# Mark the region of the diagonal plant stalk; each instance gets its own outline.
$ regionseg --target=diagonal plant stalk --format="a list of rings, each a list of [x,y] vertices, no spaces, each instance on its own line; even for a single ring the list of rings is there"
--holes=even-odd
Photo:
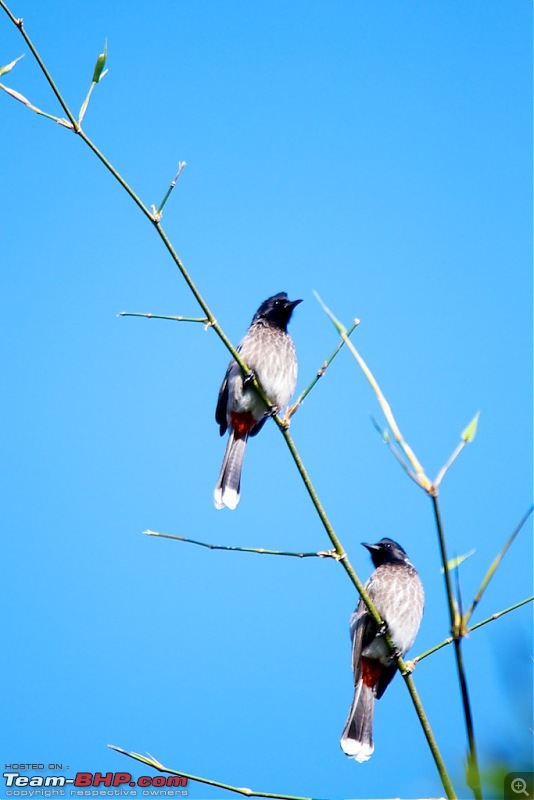
[[[467,772],[468,782],[474,793],[476,800],[482,800],[481,784],[473,720],[462,650],[461,617],[453,593],[451,581],[444,534],[437,492],[431,495],[444,571],[446,589],[448,600],[451,624],[451,632],[453,637],[458,676],[462,701],[469,748],[468,759],[468,768]]]
[[[118,172],[83,131],[65,102],[25,30],[21,19],[16,19],[5,4],[4,0],[0,0],[0,5],[23,36],[67,116],[72,126],[73,132],[77,134],[111,173],[136,204],[142,212],[153,224],[166,248],[180,271],[190,290],[207,317],[207,325],[213,328],[244,373],[249,375],[249,370],[219,325],[176,252],[161,225],[158,214],[152,214]],[[274,409],[263,389],[257,380],[253,377],[252,384],[268,409],[273,415],[276,423],[282,432],[303,481],[326,531],[335,549],[336,557],[342,564],[377,624],[381,625],[382,621],[357,575],[337,537],[313,487],[288,430],[288,423],[274,414]],[[455,794],[446,769],[407,666],[402,659],[398,657],[397,665],[407,685],[441,779],[448,798],[455,798]],[[384,638],[393,655],[395,648],[386,630]],[[343,330],[343,340],[350,344],[345,330]],[[417,462],[412,451],[410,459],[411,463]],[[408,456],[409,448],[404,442],[403,448]],[[119,751],[128,755],[127,751]]]
[[[462,626],[467,625],[483,594],[504,556],[512,544],[518,534],[528,520],[534,510],[534,505],[531,506],[518,524],[500,552],[491,565],[471,605],[462,620]]]

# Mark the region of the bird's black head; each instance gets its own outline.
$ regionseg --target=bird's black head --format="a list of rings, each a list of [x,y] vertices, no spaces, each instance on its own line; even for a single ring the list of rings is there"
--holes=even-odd
[[[263,319],[285,331],[287,330],[287,326],[291,317],[293,310],[303,300],[289,301],[287,293],[281,292],[269,298],[261,304],[252,321],[253,323]]]
[[[404,564],[409,563],[405,550],[396,542],[388,538],[383,538],[375,544],[361,543],[370,551],[373,564],[376,567],[388,563],[399,563]]]

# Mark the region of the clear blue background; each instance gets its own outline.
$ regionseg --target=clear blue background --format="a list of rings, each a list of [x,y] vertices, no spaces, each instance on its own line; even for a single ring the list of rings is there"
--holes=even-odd
[[[2,374],[3,655],[1,761],[59,761],[74,771],[130,770],[136,777],[150,770],[105,748],[108,743],[154,755],[169,767],[258,790],[328,797],[434,796],[444,794],[403,681],[397,678],[375,710],[376,753],[364,766],[344,758],[338,743],[352,693],[348,621],[357,597],[343,570],[333,562],[214,552],[141,535],[146,528],[222,544],[307,551],[330,546],[277,428],[270,423],[247,450],[241,503],[235,512],[215,511],[211,496],[225,446],[212,417],[228,355],[216,336],[201,326],[116,317],[121,310],[198,316],[198,308],[151,227],[80,139],[0,95]],[[291,326],[299,357],[300,392],[337,343],[337,334],[311,294],[315,288],[344,324],[362,319],[354,338],[391,403],[403,432],[431,476],[438,472],[476,411],[481,412],[478,436],[446,477],[440,497],[450,556],[477,550],[461,570],[463,603],[468,605],[489,565],[531,502],[531,4],[524,1],[243,2],[73,3],[57,0],[12,2],[74,112],[85,97],[97,55],[107,36],[109,73],[94,92],[83,127],[148,205],[159,203],[181,159],[188,162],[162,218],[166,230],[227,335],[237,344],[261,300],[280,290],[302,299]],[[348,351],[343,351],[293,420],[292,434],[331,520],[362,580],[371,573],[370,561],[360,542],[391,536],[402,543],[420,572],[427,595],[425,618],[412,657],[447,637],[449,625],[430,501],[401,471],[369,421],[382,418],[373,393]],[[528,606],[474,633],[463,645],[481,761],[486,768],[500,759],[523,768],[531,751],[531,610]],[[414,677],[448,767],[463,797],[464,726],[451,647],[421,663]],[[531,525],[522,531],[483,598],[475,622],[532,593]],[[18,31],[0,14],[0,63],[27,55],[3,80],[46,111],[62,113]],[[190,798],[219,797],[224,793],[191,783]]]

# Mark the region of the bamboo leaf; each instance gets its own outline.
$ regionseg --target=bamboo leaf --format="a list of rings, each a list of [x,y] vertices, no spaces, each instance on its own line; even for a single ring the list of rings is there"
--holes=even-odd
[[[32,108],[32,105],[26,97],[20,93],[6,86],[2,85],[2,88],[4,91],[15,99],[29,107]]]
[[[471,443],[474,439],[476,435],[478,423],[480,412],[478,412],[469,424],[463,431],[461,435],[462,441],[466,443]]]
[[[457,557],[448,561],[447,564],[448,570],[451,571],[455,569],[462,563],[473,555],[476,551],[476,549],[472,549],[472,550],[465,554]],[[443,566],[440,570],[442,574],[444,571]]]
[[[92,82],[96,84],[103,78],[107,71],[107,70],[103,71],[105,66],[107,57],[107,41],[106,39],[103,52],[99,55],[95,66],[93,75]]]
[[[24,57],[24,54],[23,54],[8,64],[2,67],[0,67],[0,77],[7,73],[11,71],[18,62],[19,61]]]

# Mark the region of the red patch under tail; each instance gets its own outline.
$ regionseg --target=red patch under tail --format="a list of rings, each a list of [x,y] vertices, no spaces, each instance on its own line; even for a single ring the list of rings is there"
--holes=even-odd
[[[239,413],[237,412],[230,412],[230,423],[236,439],[240,439],[247,436],[252,428],[256,425],[257,421],[250,412]]]
[[[365,686],[372,688],[376,685],[382,673],[383,667],[378,661],[371,659],[362,656],[362,680]]]

